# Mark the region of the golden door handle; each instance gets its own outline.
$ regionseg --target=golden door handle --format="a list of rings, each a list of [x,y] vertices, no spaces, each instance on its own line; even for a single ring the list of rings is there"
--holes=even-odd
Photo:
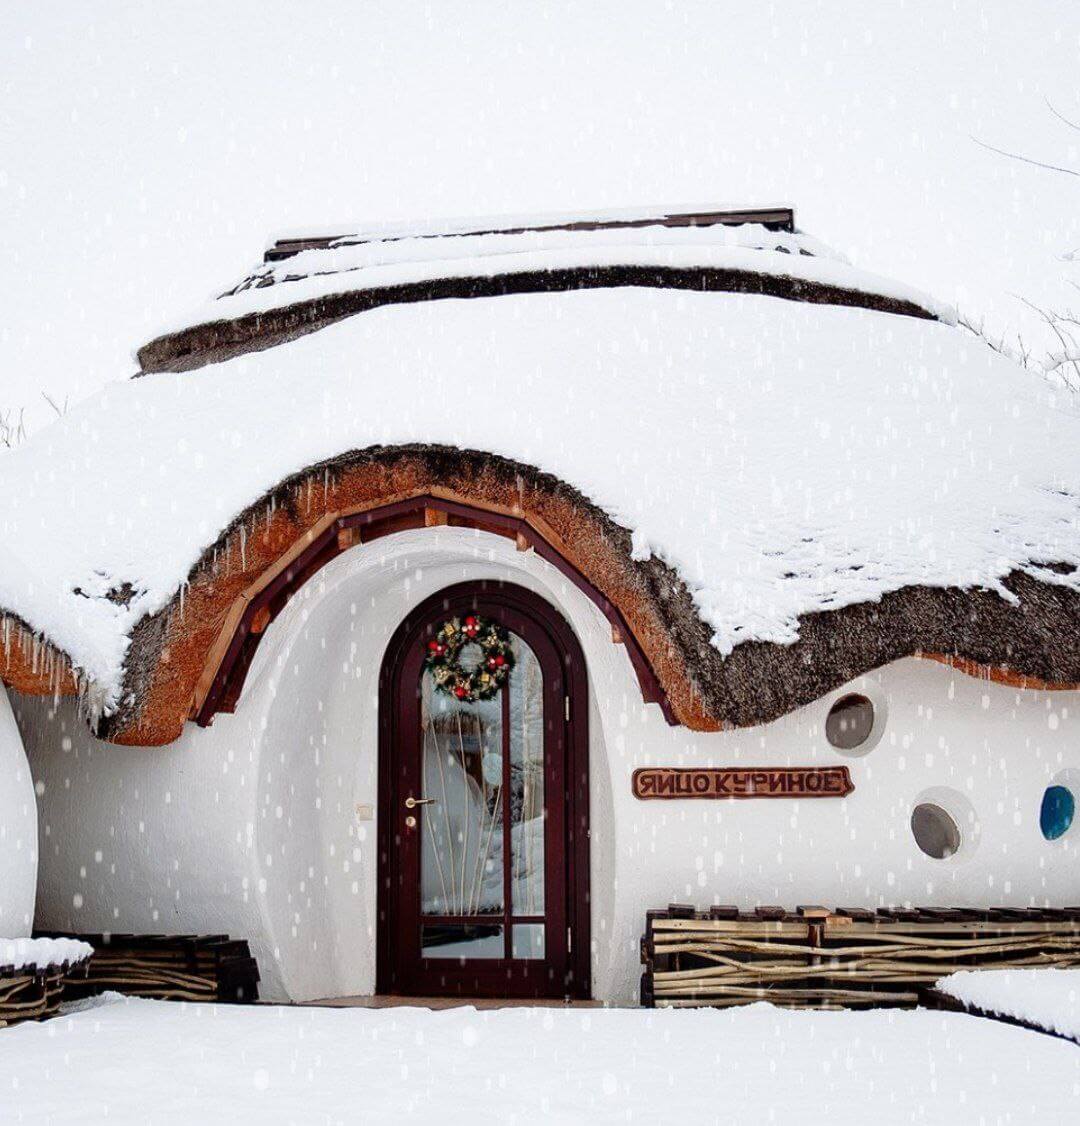
[[[412,809],[418,806],[437,803],[437,799],[429,798],[414,798],[410,796],[404,801],[405,808]]]

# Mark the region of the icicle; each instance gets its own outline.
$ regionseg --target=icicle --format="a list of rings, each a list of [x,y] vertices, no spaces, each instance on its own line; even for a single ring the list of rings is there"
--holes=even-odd
[[[241,571],[246,570],[246,524],[241,524],[240,529],[240,542],[241,564]]]

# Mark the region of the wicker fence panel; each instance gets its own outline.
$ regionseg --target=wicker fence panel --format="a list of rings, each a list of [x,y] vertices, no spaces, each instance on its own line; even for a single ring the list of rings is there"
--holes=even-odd
[[[665,910],[648,912],[642,950],[641,1004],[652,1007],[733,1006],[764,1000],[791,1008],[915,1007],[937,979],[958,969],[1080,966],[1080,908],[1049,910],[988,909],[983,911],[932,909],[870,911],[847,908],[801,907],[792,912],[770,906],[743,913],[734,907],[716,907],[705,913],[674,903]]]
[[[74,936],[90,943],[95,949],[85,980],[70,982],[65,991],[65,1000],[72,1000],[109,990],[152,999],[213,1002],[252,1002],[258,999],[259,972],[246,941],[230,939],[225,935],[183,936],[97,934]]]
[[[0,966],[0,1029],[28,1020],[42,1020],[54,1014],[64,998],[66,983],[83,979],[87,972],[88,961],[71,965],[66,963],[34,969]]]

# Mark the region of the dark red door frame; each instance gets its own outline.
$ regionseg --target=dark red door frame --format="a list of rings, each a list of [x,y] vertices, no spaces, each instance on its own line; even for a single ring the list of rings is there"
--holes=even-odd
[[[403,621],[388,645],[380,673],[378,871],[377,990],[383,993],[491,996],[565,996],[584,999],[590,996],[588,697],[586,669],[580,645],[566,621],[538,595],[516,585],[492,580],[457,584],[426,599]],[[406,789],[416,778],[398,754],[417,726],[416,698],[424,635],[447,617],[474,611],[492,616],[546,652],[538,653],[542,666],[557,662],[556,676],[545,675],[545,754],[561,755],[562,810],[553,802],[551,837],[556,846],[545,852],[545,884],[564,883],[564,902],[544,903],[551,922],[545,959],[531,966],[525,962],[468,962],[464,968],[419,961],[418,889],[419,832],[404,827]],[[551,980],[545,972],[554,965],[561,980]]]

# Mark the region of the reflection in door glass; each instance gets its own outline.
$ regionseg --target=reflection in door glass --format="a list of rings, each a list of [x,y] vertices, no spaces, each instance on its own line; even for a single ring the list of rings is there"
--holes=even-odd
[[[502,728],[500,696],[488,701],[464,703],[436,690],[431,674],[425,671],[422,680],[422,784],[424,796],[435,800],[423,808],[421,848],[421,882],[423,914],[430,915],[468,916],[504,912],[502,864],[503,842],[503,802],[501,760]]]
[[[420,807],[421,913],[430,921],[423,925],[421,944],[425,957],[505,957],[536,959],[544,956],[544,924],[537,919],[544,914],[545,827],[543,679],[541,667],[531,648],[516,635],[510,635],[516,659],[506,687],[491,701],[462,702],[437,689],[430,673],[424,671],[421,683],[422,795],[431,802]],[[467,646],[460,659],[466,665],[470,654]]]
[[[422,954],[423,958],[488,959],[503,959],[505,946],[504,929],[500,924],[474,925],[467,924],[425,924],[422,928]]]
[[[515,915],[536,916],[544,913],[544,763],[543,684],[541,668],[533,652],[521,639],[513,637],[516,664],[509,683],[510,701],[510,787],[512,876],[512,910]]]
[[[512,929],[512,956],[516,959],[543,959],[545,954],[545,929],[543,923],[537,924],[515,924]]]

